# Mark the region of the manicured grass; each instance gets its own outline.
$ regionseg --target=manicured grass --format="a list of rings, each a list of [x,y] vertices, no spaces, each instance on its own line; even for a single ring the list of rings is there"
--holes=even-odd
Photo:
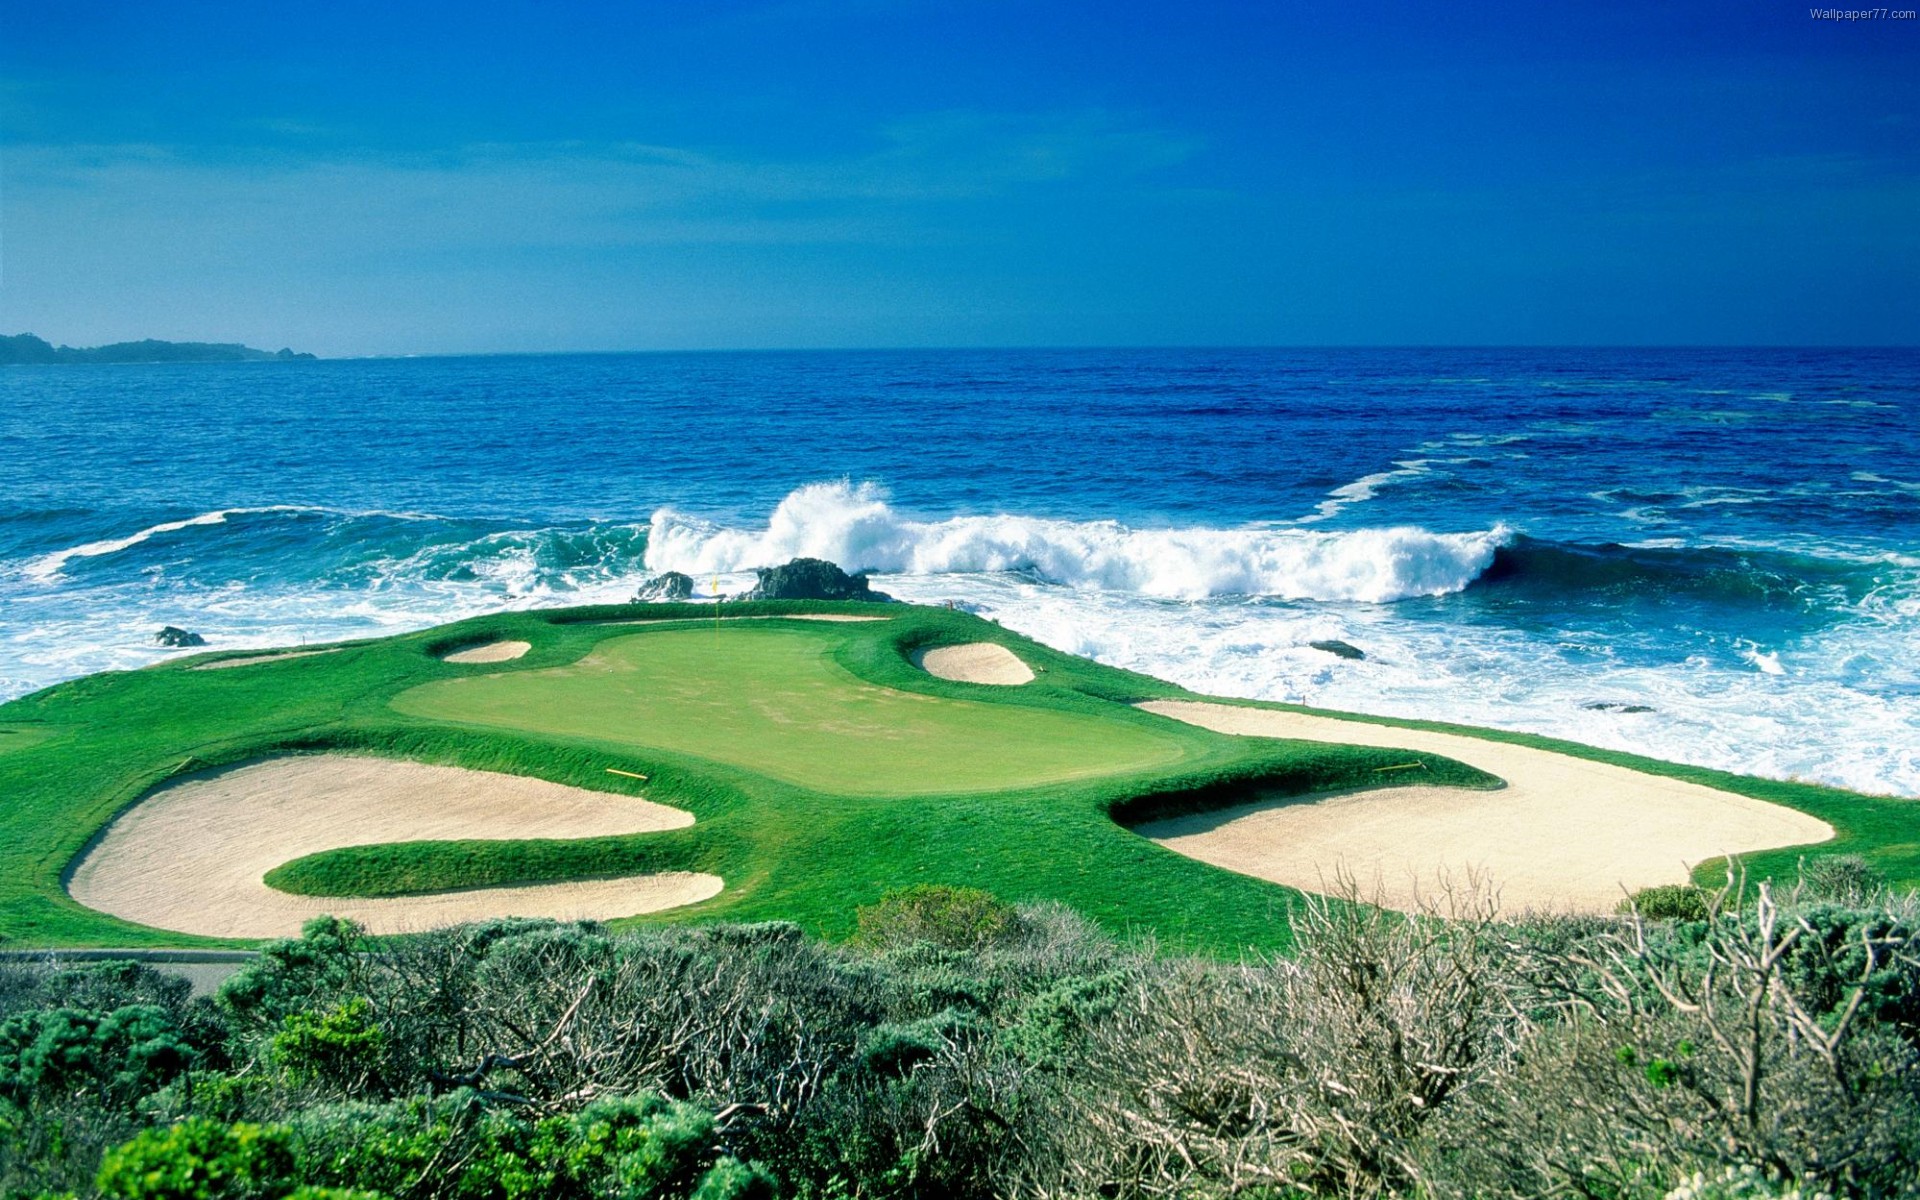
[[[0,727],[0,755],[23,749],[40,743],[53,736],[55,731],[42,726],[17,726],[13,727]]]
[[[791,919],[830,937],[851,931],[853,909],[900,885],[926,882],[981,887],[1009,899],[1061,899],[1117,930],[1151,932],[1167,947],[1222,953],[1285,948],[1292,891],[1191,861],[1128,832],[1113,819],[1232,804],[1255,792],[1293,793],[1393,783],[1494,784],[1480,771],[1434,758],[1419,778],[1375,773],[1405,758],[1399,751],[1228,737],[1137,711],[1129,701],[1187,695],[1171,684],[1059,654],[967,614],[897,605],[764,604],[729,607],[743,617],[826,610],[887,616],[876,623],[713,622],[709,607],[647,606],[504,614],[307,657],[201,673],[186,662],[77,680],[0,707],[0,731],[0,749],[0,936],[15,945],[186,945],[207,941],[130,924],[79,907],[63,892],[62,873],[114,814],[175,773],[281,753],[341,750],[504,771],[649,798],[694,812],[695,826],[660,834],[567,841],[413,843],[332,851],[285,865],[270,876],[277,887],[315,895],[381,895],[678,869],[712,871],[727,881],[715,900],[637,921]],[[1459,729],[1694,779],[1803,808],[1843,829],[1843,839],[1813,852],[1866,852],[1900,881],[1920,883],[1911,804],[1683,768],[1545,740]],[[1006,644],[1040,672],[1034,684],[1000,688],[936,680],[907,661],[917,646],[984,640]],[[507,637],[532,643],[525,658],[488,667],[447,664],[438,657],[454,647]]]
[[[675,751],[742,767],[801,787],[853,796],[901,796],[1008,789],[1172,766],[1193,754],[1192,738],[1128,719],[910,692],[866,682],[834,660],[847,635],[834,625],[735,621],[700,627],[661,628],[607,639],[575,664],[426,683],[397,695],[392,706],[408,716],[599,740],[625,746]]]

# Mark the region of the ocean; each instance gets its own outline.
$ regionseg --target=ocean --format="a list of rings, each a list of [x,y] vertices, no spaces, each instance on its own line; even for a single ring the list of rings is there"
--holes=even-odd
[[[173,655],[152,638],[167,623],[202,633],[214,650],[386,634],[504,608],[624,601],[650,573],[675,568],[724,593],[749,586],[752,568],[807,554],[873,572],[876,586],[906,600],[961,604],[1050,645],[1210,692],[1524,730],[1731,770],[1920,797],[1920,350],[1294,349],[724,353],[492,357],[0,368],[0,699],[94,671],[137,668]],[[1328,639],[1360,648],[1358,661],[1311,647]]]

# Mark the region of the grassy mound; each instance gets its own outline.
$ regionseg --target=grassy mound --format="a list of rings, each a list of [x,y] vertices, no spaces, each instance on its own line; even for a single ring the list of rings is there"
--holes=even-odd
[[[694,812],[696,826],[666,833],[569,841],[411,843],[337,850],[285,864],[270,875],[272,885],[298,894],[380,896],[675,870],[711,871],[727,881],[715,900],[635,922],[788,919],[829,937],[851,934],[855,909],[896,888],[927,884],[980,888],[1014,900],[1063,900],[1114,930],[1151,930],[1167,945],[1212,952],[1283,948],[1293,891],[1196,863],[1130,833],[1121,822],[1243,803],[1254,796],[1409,783],[1489,786],[1497,782],[1465,765],[1431,758],[1418,779],[1377,773],[1403,752],[1224,736],[1133,710],[1130,701],[1186,696],[1172,684],[1060,654],[967,614],[901,605],[770,602],[715,609],[688,605],[621,606],[501,615],[231,671],[193,671],[197,659],[79,679],[0,707],[0,936],[16,945],[187,944],[199,940],[129,924],[80,907],[65,894],[61,875],[115,814],[176,773],[277,754],[326,750],[375,754],[527,775],[654,800]],[[1893,882],[1920,881],[1920,852],[1892,818],[1912,805],[1633,760],[1630,764],[1797,806],[1834,824],[1842,836],[1819,850],[1862,854]],[[911,665],[916,649],[982,641],[1002,643],[1038,670],[1036,681],[1016,690],[938,679]],[[532,644],[526,656],[484,671],[440,661],[450,649],[509,638]],[[886,616],[864,624],[780,621],[806,612]],[[1629,757],[1549,743],[1567,752],[1618,761]]]

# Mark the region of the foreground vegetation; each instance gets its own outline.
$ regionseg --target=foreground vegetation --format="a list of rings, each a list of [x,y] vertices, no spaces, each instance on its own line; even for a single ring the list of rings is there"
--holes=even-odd
[[[1402,919],[1356,903],[1312,899],[1293,909],[1291,959],[1195,960],[1120,941],[1058,904],[1012,907],[969,889],[907,888],[861,911],[851,943],[819,943],[788,922],[637,931],[510,920],[373,943],[331,918],[268,950],[209,999],[188,1000],[184,984],[132,963],[0,966],[0,1193],[192,1200],[664,1197],[1421,1197],[1907,1197],[1920,1192],[1920,914],[1856,860],[1811,871],[1803,884],[1712,897],[1673,888],[1648,899],[1691,916],[1497,921],[1471,890],[1449,898],[1448,919]]]

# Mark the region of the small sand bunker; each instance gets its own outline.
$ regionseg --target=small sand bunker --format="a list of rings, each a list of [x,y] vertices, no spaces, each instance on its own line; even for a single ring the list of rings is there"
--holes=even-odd
[[[468,664],[487,664],[515,660],[525,655],[531,648],[530,642],[517,640],[502,640],[471,647],[444,655],[442,660],[449,663]]]
[[[1198,702],[1156,701],[1140,708],[1225,733],[1364,745],[1443,755],[1502,777],[1508,786],[1496,791],[1410,786],[1284,800],[1142,824],[1135,830],[1191,857],[1248,875],[1310,890],[1324,890],[1342,870],[1395,908],[1412,909],[1417,895],[1436,896],[1444,878],[1459,882],[1476,872],[1500,890],[1503,910],[1610,912],[1629,890],[1688,881],[1690,866],[1723,855],[1824,841],[1834,836],[1830,826],[1795,810],[1708,787],[1509,743],[1279,711]]]
[[[234,668],[257,665],[264,663],[324,655],[338,652],[339,648],[287,651],[222,659],[193,666],[190,670],[213,670]]]
[[[938,647],[912,652],[913,663],[933,676],[954,681],[994,685],[1018,685],[1031,682],[1036,676],[1029,666],[1004,646],[984,642]]]
[[[565,839],[651,832],[687,826],[694,818],[682,810],[632,797],[591,791],[523,777],[406,762],[330,754],[275,759],[194,777],[160,788],[118,818],[74,869],[67,890],[81,904],[141,924],[206,936],[252,938],[291,936],[312,916],[329,913],[359,921],[375,933],[406,932],[505,915],[573,920],[623,917],[695,903],[718,894],[723,882],[713,875],[681,873],[377,899],[294,896],[274,890],[262,881],[268,870],[303,856],[348,846],[427,840],[548,838]]]

